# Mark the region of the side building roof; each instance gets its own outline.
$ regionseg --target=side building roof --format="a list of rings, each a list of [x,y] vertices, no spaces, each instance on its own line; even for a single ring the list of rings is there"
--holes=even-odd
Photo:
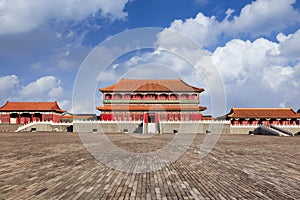
[[[300,114],[295,112],[292,108],[232,108],[230,112],[225,116],[228,118],[300,118]]]
[[[116,83],[110,86],[104,88],[100,88],[99,91],[104,92],[199,92],[199,93],[204,91],[204,89],[202,88],[198,88],[190,85],[186,83],[182,80],[181,79],[159,80],[160,79],[156,80],[134,79],[125,79],[123,78]]]
[[[0,111],[53,111],[61,113],[66,112],[66,111],[61,109],[56,101],[52,102],[11,102],[7,101],[5,105],[3,105],[0,109]]]

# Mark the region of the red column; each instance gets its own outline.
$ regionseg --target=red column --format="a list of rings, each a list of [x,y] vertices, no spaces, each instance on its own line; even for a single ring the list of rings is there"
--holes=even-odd
[[[21,124],[21,115],[22,114],[18,113],[18,124]]]
[[[148,113],[144,113],[144,122],[147,123],[148,123]]]
[[[10,113],[8,113],[8,122],[10,125]]]
[[[155,123],[158,123],[159,121],[159,117],[158,113],[155,113]]]

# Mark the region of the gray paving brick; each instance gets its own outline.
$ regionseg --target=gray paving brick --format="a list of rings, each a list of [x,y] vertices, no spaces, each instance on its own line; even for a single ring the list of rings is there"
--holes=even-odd
[[[298,152],[300,145],[300,137],[285,137],[234,135],[222,135],[213,150],[202,160],[199,155],[200,148],[205,136],[200,134],[196,136],[193,143],[184,154],[173,163],[157,171],[136,174],[122,172],[108,167],[98,161],[85,149],[76,133],[0,133],[0,199],[144,199],[286,199],[297,199],[300,195],[298,188],[300,180],[300,156]],[[139,138],[124,134],[108,134],[107,137],[120,148],[134,152],[145,152],[154,151],[161,148],[173,139],[174,135],[170,134],[157,135],[147,138]],[[142,161],[142,167],[155,164]],[[128,169],[135,167],[132,162],[127,164]]]

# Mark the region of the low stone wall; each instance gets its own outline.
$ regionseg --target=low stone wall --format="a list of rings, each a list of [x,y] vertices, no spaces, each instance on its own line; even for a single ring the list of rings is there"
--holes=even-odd
[[[201,126],[202,129],[198,131],[207,134],[215,134],[213,133],[220,134],[230,134],[230,123],[222,121],[213,121],[209,122],[200,122]]]
[[[13,132],[17,130],[19,126],[20,125],[14,124],[0,124],[0,132]]]
[[[198,133],[200,125],[197,123],[189,123],[171,122],[161,122],[159,126],[160,133]]]
[[[33,132],[37,131],[42,132],[67,132],[69,126],[65,125],[59,125],[43,124],[34,124],[20,131],[23,132]]]
[[[210,133],[211,134],[215,133],[220,134],[226,134],[230,133],[230,126],[228,123],[220,122],[171,122],[161,122],[160,125],[160,132],[163,133],[199,133],[206,134]]]
[[[254,129],[258,127],[257,125],[257,127],[253,126],[231,126],[230,129],[230,133],[233,134],[249,134],[249,131],[253,131]]]
[[[98,132],[115,133],[119,133],[126,132],[133,133],[137,132],[142,133],[142,126],[141,122],[131,122],[133,123],[125,122],[102,122],[97,121],[93,122],[74,122],[73,125],[73,131],[76,132]]]
[[[61,132],[95,132],[118,133],[126,132],[131,133],[147,133],[147,126],[143,126],[142,122],[111,122],[89,121],[91,122],[83,121],[73,122],[73,128],[71,125],[57,124],[34,124],[22,130],[22,132],[38,131]],[[253,131],[257,126],[232,126],[226,121],[203,121],[199,122],[159,122],[157,129],[160,133],[189,133],[212,134],[216,133],[221,134],[249,134],[249,131]],[[0,124],[0,132],[14,132],[20,126],[15,124]],[[300,126],[277,126],[283,129],[290,131],[294,134],[300,132]],[[143,132],[143,128],[145,129]]]
[[[230,124],[222,122],[202,122],[198,123],[192,122],[161,122],[158,126],[158,131],[161,133],[200,133],[205,134],[209,133],[214,134],[212,133],[230,134]],[[127,132],[132,133],[143,133],[143,129],[142,122],[102,122],[97,121],[93,122],[73,122],[73,132],[96,132],[117,133]],[[144,133],[148,133],[145,129]],[[144,128],[148,128],[145,125]]]

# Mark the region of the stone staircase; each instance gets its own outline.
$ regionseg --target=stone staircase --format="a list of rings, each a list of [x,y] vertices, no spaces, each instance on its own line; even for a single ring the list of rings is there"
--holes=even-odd
[[[39,131],[49,131],[62,132],[66,132],[68,131],[70,126],[73,126],[73,123],[58,123],[50,121],[45,121],[47,122],[33,122],[19,126],[15,132],[22,132]]]

